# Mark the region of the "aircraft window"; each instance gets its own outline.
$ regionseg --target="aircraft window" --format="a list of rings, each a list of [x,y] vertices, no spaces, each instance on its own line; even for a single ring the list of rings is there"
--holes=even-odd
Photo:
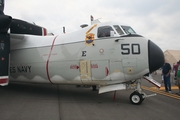
[[[129,26],[121,26],[126,33],[127,34],[136,34],[136,32]]]
[[[110,32],[113,31],[114,31],[111,26],[102,26],[104,27],[99,27],[98,30],[98,35],[99,39],[101,37],[110,37]]]
[[[124,34],[120,27],[118,26],[120,25],[114,25],[115,30],[120,34],[118,35],[123,35]]]

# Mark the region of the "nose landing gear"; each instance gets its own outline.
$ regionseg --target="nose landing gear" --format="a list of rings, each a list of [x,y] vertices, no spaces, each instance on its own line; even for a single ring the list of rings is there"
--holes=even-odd
[[[157,94],[154,94],[148,95],[143,92],[141,88],[141,79],[137,79],[139,80],[136,80],[136,85],[134,87],[135,91],[131,94],[129,98],[131,103],[137,105],[141,104],[145,98],[154,96]],[[150,83],[152,83],[158,87],[162,86],[156,81],[151,78],[151,80],[148,76],[146,79],[146,80],[149,79],[147,80],[152,82]]]

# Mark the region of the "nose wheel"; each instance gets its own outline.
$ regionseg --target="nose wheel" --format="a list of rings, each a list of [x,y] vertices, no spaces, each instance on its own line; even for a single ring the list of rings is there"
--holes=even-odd
[[[136,91],[134,92],[130,95],[130,99],[131,103],[137,105],[141,104],[143,100],[144,100],[143,95]]]

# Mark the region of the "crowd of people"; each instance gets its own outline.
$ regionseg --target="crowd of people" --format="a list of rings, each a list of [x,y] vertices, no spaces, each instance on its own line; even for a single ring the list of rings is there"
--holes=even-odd
[[[170,64],[165,60],[164,65],[162,67],[162,79],[164,83],[165,88],[165,92],[167,92],[171,93],[171,83],[170,79],[171,77],[170,78],[171,72],[172,71],[174,71],[174,78],[176,82],[177,87],[178,85],[179,91],[177,94],[180,96],[180,60],[176,63],[178,64],[174,64],[173,67],[173,69]]]

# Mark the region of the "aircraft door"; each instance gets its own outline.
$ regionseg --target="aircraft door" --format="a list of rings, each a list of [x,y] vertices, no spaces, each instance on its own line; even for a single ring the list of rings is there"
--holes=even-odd
[[[128,59],[122,59],[122,64],[125,77],[126,80],[131,79],[135,77],[136,77],[138,69],[137,68],[137,59],[135,58],[132,58]]]
[[[124,73],[122,65],[122,62],[120,61],[110,61],[110,71],[111,75],[110,73],[111,80],[119,80],[124,81],[125,80]]]
[[[80,61],[80,69],[79,67],[80,73],[80,77],[82,81],[83,84],[83,81],[87,80],[91,80],[91,65],[90,61]]]
[[[108,60],[104,60],[100,61],[101,60],[97,61],[99,60],[93,60],[95,61],[91,61],[91,65],[92,75],[92,80],[110,80],[109,71],[109,61]]]

